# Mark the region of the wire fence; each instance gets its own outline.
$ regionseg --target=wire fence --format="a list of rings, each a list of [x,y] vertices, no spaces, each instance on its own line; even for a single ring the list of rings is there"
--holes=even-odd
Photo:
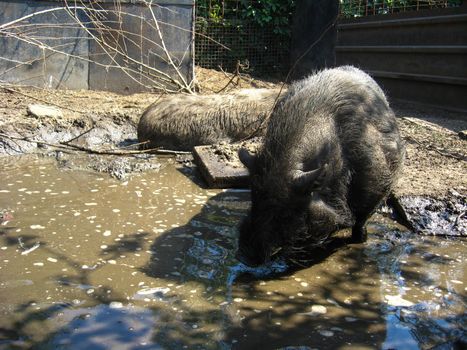
[[[232,0],[198,0],[196,4],[195,64],[201,67],[225,70],[231,72],[242,72],[260,75],[285,74],[290,66],[289,60],[291,31],[291,23],[294,1]],[[439,8],[455,7],[461,5],[462,0],[340,0],[340,18],[349,18]],[[264,15],[265,9],[273,3],[277,6],[289,6],[284,12],[290,11],[286,16],[281,12],[280,22],[272,13],[273,20],[265,21],[258,21],[259,14]]]
[[[273,28],[269,27],[258,27],[257,25],[247,22],[237,26],[226,26],[222,24],[210,22],[205,27],[197,21],[196,29],[195,52],[195,61],[197,65],[206,68],[222,69],[229,71],[234,71],[238,69],[243,72],[261,74],[269,71],[278,72],[282,71],[288,64],[289,39],[278,40],[278,36],[272,32]]]
[[[200,67],[226,70],[230,72],[234,71],[253,74],[276,73],[280,74],[286,70],[288,66],[290,43],[290,24],[288,20],[283,19],[282,23],[259,23],[246,14],[246,10],[261,6],[261,0],[225,0],[223,1],[199,1],[196,6],[195,39],[195,63]]]
[[[366,16],[404,12],[440,8],[457,7],[462,4],[462,0],[340,0],[340,16],[345,18]]]

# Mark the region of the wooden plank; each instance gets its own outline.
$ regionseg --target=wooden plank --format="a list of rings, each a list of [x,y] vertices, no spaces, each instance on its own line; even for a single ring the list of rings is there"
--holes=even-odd
[[[237,157],[230,162],[227,162],[217,155],[213,146],[195,146],[193,152],[194,160],[207,184],[211,188],[229,188],[233,187],[240,188],[247,188],[249,185],[249,176],[248,171],[240,162],[235,151],[233,157]]]
[[[402,14],[391,14],[354,19],[341,20],[338,26],[338,44],[336,48],[337,65],[355,65],[373,76],[387,94],[390,100],[400,99],[432,105],[452,110],[467,110],[466,90],[467,86],[467,62],[466,58],[467,48],[467,5],[465,1],[461,7],[426,11],[413,11]]]
[[[245,148],[251,153],[255,154],[262,143],[262,138],[256,137],[250,139],[235,143],[222,142],[218,144],[194,147],[193,152],[194,160],[197,165],[202,175],[209,187],[214,188],[249,188],[249,175],[248,171],[240,161],[238,155],[239,148]]]
[[[389,52],[406,53],[442,53],[444,54],[467,53],[467,45],[338,45],[335,49],[339,52],[381,52],[385,53]]]
[[[400,12],[393,15],[382,15],[382,17],[360,17],[356,19],[342,19],[338,25],[338,29],[356,29],[376,27],[379,28],[383,27],[404,26],[410,26],[428,24],[440,24],[448,23],[450,24],[458,22],[465,22],[467,19],[467,14],[443,15],[434,16],[405,18],[395,19],[390,18],[401,14]],[[415,16],[420,15],[420,12],[406,12],[406,14]],[[442,13],[443,9],[437,9],[438,12]],[[457,8],[458,12],[462,8]]]

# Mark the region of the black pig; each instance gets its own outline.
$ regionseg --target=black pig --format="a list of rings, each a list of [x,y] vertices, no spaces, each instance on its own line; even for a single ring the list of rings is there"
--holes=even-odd
[[[394,115],[383,92],[372,78],[357,68],[345,66],[337,68],[325,70],[293,84],[286,95],[282,97],[271,115],[262,147],[255,156],[243,149],[239,151],[240,160],[250,171],[252,203],[251,211],[240,227],[239,247],[237,257],[248,265],[257,265],[267,262],[278,252],[286,256],[297,256],[322,243],[334,232],[343,228],[352,228],[352,241],[364,242],[367,236],[365,224],[378,205],[390,192],[402,164],[404,149]]]

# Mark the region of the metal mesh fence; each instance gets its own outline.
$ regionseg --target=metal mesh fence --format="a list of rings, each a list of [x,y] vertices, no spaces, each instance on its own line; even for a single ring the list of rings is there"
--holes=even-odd
[[[230,72],[237,70],[241,72],[252,73],[261,75],[274,73],[285,74],[289,66],[291,12],[288,18],[283,16],[278,24],[274,17],[270,22],[258,21],[254,11],[261,12],[268,3],[263,0],[198,0],[196,4],[195,64],[204,68],[223,69]],[[461,5],[463,0],[340,0],[340,17],[356,17],[426,9],[452,7]],[[292,3],[292,1],[283,1],[283,3]],[[293,11],[292,7],[288,10]]]
[[[260,24],[245,15],[247,5],[261,6],[261,1],[255,0],[248,1],[244,0],[226,0],[224,1],[198,1],[196,7],[196,13],[195,62],[198,66],[206,68],[223,69],[231,72],[237,70],[243,72],[262,75],[266,73],[282,73],[287,69],[290,43],[290,24],[287,22],[280,25],[276,23],[264,23]]]
[[[427,9],[441,8],[456,7],[461,5],[462,0],[340,0],[340,13],[341,17],[357,17],[392,13],[412,11]]]

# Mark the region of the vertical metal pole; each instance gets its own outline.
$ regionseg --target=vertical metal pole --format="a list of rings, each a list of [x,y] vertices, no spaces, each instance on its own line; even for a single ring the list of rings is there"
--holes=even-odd
[[[191,35],[191,46],[192,62],[191,66],[192,74],[191,73],[192,82],[195,81],[195,53],[195,39],[196,41],[195,32],[196,12],[196,0],[193,0],[192,7],[192,14]]]

